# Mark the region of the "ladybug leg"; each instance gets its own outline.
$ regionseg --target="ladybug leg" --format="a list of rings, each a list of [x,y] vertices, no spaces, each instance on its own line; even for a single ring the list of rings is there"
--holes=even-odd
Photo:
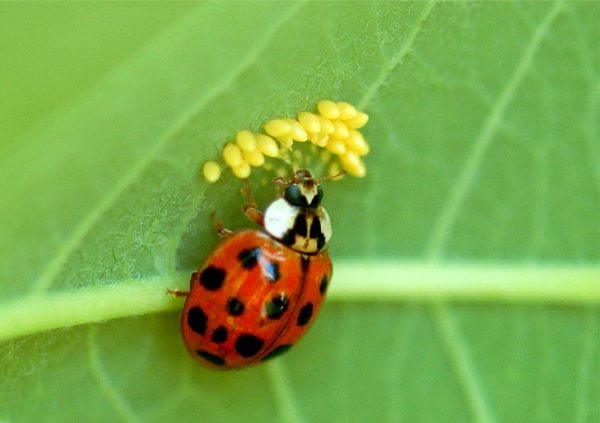
[[[173,290],[171,289],[167,289],[166,295],[171,295],[175,297],[187,297],[189,293],[189,291],[184,291],[177,289]]]
[[[256,223],[263,228],[264,224],[264,214],[259,210],[257,205],[255,201],[252,196],[247,180],[245,182],[246,186],[242,190],[242,192],[246,198],[246,202],[242,208],[243,212],[248,218]]]
[[[233,231],[225,228],[223,222],[216,216],[216,212],[213,212],[211,215],[214,221],[218,234],[220,238],[225,238],[229,236],[235,232]]]

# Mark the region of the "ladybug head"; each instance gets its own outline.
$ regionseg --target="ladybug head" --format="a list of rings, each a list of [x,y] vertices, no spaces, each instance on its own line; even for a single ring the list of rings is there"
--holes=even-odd
[[[317,180],[314,178],[309,170],[302,169],[295,172],[291,179],[280,178],[275,178],[272,183],[284,186],[283,197],[290,206],[305,208],[316,208],[320,206],[323,196],[323,191]]]
[[[318,178],[314,178],[311,172],[305,169],[301,169],[296,171],[291,179],[287,180],[283,178],[274,178],[273,183],[285,186],[283,197],[289,204],[296,207],[309,208],[316,208],[320,206],[323,198],[323,189],[318,183],[323,180],[339,176],[345,172],[333,176]]]

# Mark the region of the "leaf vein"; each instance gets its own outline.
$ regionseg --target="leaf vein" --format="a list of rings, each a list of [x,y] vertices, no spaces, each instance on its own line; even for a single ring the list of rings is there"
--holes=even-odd
[[[125,421],[130,422],[136,422],[138,419],[129,405],[123,398],[122,394],[120,393],[111,381],[101,363],[100,355],[98,351],[97,338],[97,327],[93,325],[89,327],[87,341],[88,358],[90,363],[91,370],[101,390],[106,396],[119,416]]]
[[[466,398],[476,421],[481,422],[490,423],[494,421],[491,415],[486,399],[483,395],[484,391],[473,364],[462,336],[457,329],[454,321],[448,311],[446,306],[442,304],[437,304],[433,306],[434,318],[438,328],[439,335],[449,357],[450,361],[456,372],[460,383],[463,387]]]
[[[400,46],[397,52],[392,57],[390,61],[385,64],[377,77],[367,89],[364,95],[357,104],[359,109],[364,110],[369,104],[379,89],[386,81],[393,71],[410,51],[423,24],[429,16],[435,5],[438,0],[430,0],[424,8],[412,31],[408,35],[404,42]]]
[[[468,154],[462,171],[459,175],[450,192],[446,201],[433,225],[432,235],[427,250],[427,255],[431,261],[438,261],[443,253],[461,208],[474,185],[483,160],[502,121],[507,108],[514,99],[517,93],[517,89],[532,66],[537,52],[555,19],[563,9],[564,0],[555,3],[532,36],[515,68],[484,121],[480,132],[474,141]]]
[[[587,410],[591,410],[587,400],[586,391],[589,390],[590,376],[593,372],[593,359],[598,357],[598,343],[599,339],[598,330],[598,319],[595,315],[593,310],[587,312],[587,324],[584,331],[584,336],[585,340],[581,355],[582,355],[578,371],[575,396],[576,400],[575,409],[575,422],[582,423],[588,420]]]
[[[279,421],[290,423],[302,422],[303,419],[298,408],[295,403],[293,394],[289,380],[284,371],[282,361],[280,360],[274,360],[267,365],[267,371],[269,375],[275,400],[279,411]]]
[[[263,38],[259,40],[243,59],[239,61],[239,66],[223,76],[220,82],[214,85],[212,90],[207,91],[197,102],[182,112],[179,118],[167,129],[163,135],[158,137],[159,141],[131,167],[131,171],[124,176],[116,185],[114,189],[107,194],[79,224],[71,235],[51,259],[38,278],[33,284],[30,295],[34,296],[42,294],[50,287],[73,252],[83,241],[85,237],[106,212],[126,190],[139,176],[159,154],[168,142],[198,111],[203,109],[207,104],[230,86],[231,82],[249,68],[268,45],[269,41],[277,31],[298,13],[304,3],[295,3],[291,8],[269,27],[265,29]]]

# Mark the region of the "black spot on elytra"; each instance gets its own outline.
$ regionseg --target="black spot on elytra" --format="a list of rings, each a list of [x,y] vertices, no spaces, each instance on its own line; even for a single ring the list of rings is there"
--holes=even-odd
[[[252,269],[257,264],[260,253],[260,248],[256,247],[252,248],[243,250],[238,254],[238,258],[241,263],[243,268],[248,269]]]
[[[275,296],[269,301],[265,303],[264,307],[265,313],[267,318],[275,320],[279,319],[288,308],[289,302],[288,297],[284,294],[280,294]]]
[[[204,335],[206,331],[207,321],[207,316],[204,312],[200,307],[193,307],[188,311],[187,322],[188,326],[197,334]]]
[[[214,291],[220,289],[224,281],[226,273],[223,269],[213,266],[208,266],[201,272],[199,280],[202,286],[206,289],[210,291]]]
[[[227,311],[230,315],[234,316],[238,316],[241,315],[244,311],[244,304],[238,299],[234,297],[233,297],[228,300],[227,305]]]
[[[280,277],[279,266],[279,264],[275,262],[267,262],[263,268],[263,272],[268,281],[269,282],[274,283],[278,281]]]
[[[196,350],[196,354],[205,360],[211,363],[216,365],[221,366],[225,365],[225,360],[221,357],[213,354],[206,351],[200,350]]]
[[[323,275],[319,288],[320,293],[323,294],[326,292],[328,285],[328,280],[327,275]]]
[[[228,332],[226,328],[223,326],[219,326],[213,333],[212,338],[211,338],[214,343],[222,343],[226,341],[228,336]]]
[[[310,320],[312,316],[313,312],[313,307],[312,303],[309,302],[302,307],[298,316],[297,322],[298,326],[303,326],[307,324]]]
[[[242,334],[237,338],[235,345],[235,350],[240,356],[248,358],[253,356],[257,354],[263,346],[264,342],[259,338],[253,335],[249,334]]]
[[[292,346],[292,344],[285,344],[279,346],[273,350],[268,354],[261,359],[261,361],[265,361],[271,359],[280,355],[284,353],[289,350]]]

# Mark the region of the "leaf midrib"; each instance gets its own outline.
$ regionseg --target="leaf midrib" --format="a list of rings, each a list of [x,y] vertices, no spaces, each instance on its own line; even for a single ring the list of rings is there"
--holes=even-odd
[[[433,303],[455,302],[523,304],[549,304],[575,306],[600,305],[600,264],[578,265],[549,265],[535,264],[525,265],[460,263],[434,264],[427,262],[387,261],[336,261],[335,274],[328,300],[336,302],[395,303],[410,302]],[[0,341],[31,335],[39,332],[139,315],[178,310],[182,308],[182,300],[166,295],[167,288],[185,288],[190,276],[187,272],[139,279],[117,281],[108,285],[84,288],[68,292],[47,293],[39,296],[31,296],[0,304]]]

